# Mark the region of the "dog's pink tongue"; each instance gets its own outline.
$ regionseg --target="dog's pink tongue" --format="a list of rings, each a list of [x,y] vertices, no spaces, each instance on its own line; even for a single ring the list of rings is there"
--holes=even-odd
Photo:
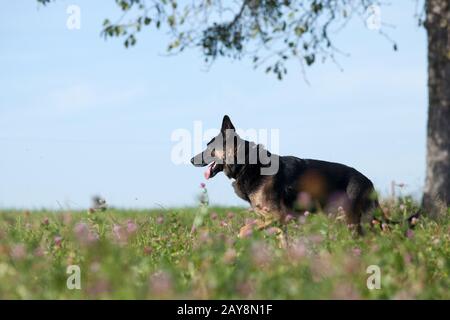
[[[210,166],[209,165],[204,173],[204,176],[207,181],[210,177],[211,173],[211,169],[212,167]]]

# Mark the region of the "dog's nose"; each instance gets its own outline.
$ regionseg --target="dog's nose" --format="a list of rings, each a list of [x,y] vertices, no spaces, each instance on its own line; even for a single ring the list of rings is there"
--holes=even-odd
[[[195,160],[194,158],[195,157],[191,158],[191,162],[194,166],[195,162],[194,164]]]

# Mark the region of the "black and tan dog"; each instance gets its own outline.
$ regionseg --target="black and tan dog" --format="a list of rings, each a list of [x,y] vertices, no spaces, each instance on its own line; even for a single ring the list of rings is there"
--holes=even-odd
[[[222,124],[221,132],[207,144],[207,148],[201,153],[190,159],[194,166],[208,166],[205,175],[206,179],[212,178],[218,173],[223,171],[227,177],[235,180],[232,184],[237,195],[250,203],[254,211],[260,215],[261,219],[257,220],[256,227],[262,229],[277,221],[283,222],[290,215],[300,215],[307,211],[323,211],[328,213],[339,210],[344,213],[348,224],[356,229],[359,234],[363,232],[361,224],[363,218],[367,217],[368,221],[381,222],[375,219],[373,215],[378,209],[381,213],[372,182],[365,176],[355,169],[341,164],[317,160],[303,159],[291,156],[280,156],[272,154],[261,145],[241,139],[238,135],[229,117],[225,115]],[[241,228],[240,235],[244,235],[253,225],[248,225]]]

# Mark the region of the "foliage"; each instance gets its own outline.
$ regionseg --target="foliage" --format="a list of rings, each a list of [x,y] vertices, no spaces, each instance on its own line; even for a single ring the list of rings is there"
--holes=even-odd
[[[230,298],[295,299],[333,298],[354,299],[384,299],[399,298],[450,299],[450,224],[447,216],[438,221],[421,218],[414,231],[405,232],[404,226],[396,226],[387,231],[372,230],[363,238],[354,238],[340,218],[321,215],[310,215],[291,221],[288,228],[289,247],[282,250],[272,229],[253,233],[246,239],[236,238],[239,230],[254,214],[240,208],[209,208],[201,226],[192,232],[191,228],[198,208],[135,211],[108,209],[104,211],[74,212],[52,212],[43,210],[31,212],[0,211],[0,299],[64,299],[207,298],[226,299]],[[81,290],[69,290],[66,286],[66,267],[74,264],[81,267]],[[367,290],[366,281],[369,276],[366,272],[368,265],[378,265],[381,270],[381,290]],[[396,205],[392,210],[392,215],[407,215],[412,209],[406,205]]]
[[[344,27],[353,16],[362,18],[363,22],[368,18],[368,7],[385,4],[378,0],[249,0],[232,1],[212,0],[185,1],[181,0],[157,0],[153,1],[137,0],[115,0],[122,13],[117,21],[104,20],[102,33],[105,38],[123,37],[126,48],[136,45],[138,32],[147,27],[166,30],[169,38],[168,51],[177,53],[191,47],[197,47],[201,49],[206,62],[214,61],[218,57],[240,58],[246,56],[251,57],[255,68],[264,65],[267,73],[272,72],[280,79],[287,73],[286,62],[291,59],[299,61],[302,67],[311,65],[319,60],[335,60],[334,56],[338,51],[333,44],[331,36]],[[51,0],[36,0],[45,5]],[[384,31],[378,30],[384,35]]]

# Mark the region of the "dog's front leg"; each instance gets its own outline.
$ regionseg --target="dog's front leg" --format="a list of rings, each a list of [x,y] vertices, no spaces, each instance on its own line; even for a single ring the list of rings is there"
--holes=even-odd
[[[269,217],[267,212],[257,207],[252,207],[252,210],[258,214],[259,218],[254,220],[240,228],[239,236],[240,238],[244,238],[250,235],[253,231],[254,230],[260,230],[264,229],[274,222],[274,220],[265,218]]]
[[[255,230],[263,230],[267,228],[276,222],[280,220],[281,214],[275,214],[264,208],[260,209],[254,208],[255,212],[261,217],[241,227],[239,234],[239,238],[244,238],[249,236]],[[283,228],[275,227],[271,227],[272,231],[276,234],[279,241],[280,248],[287,248],[287,240],[286,236],[285,225],[284,224]]]
[[[263,210],[259,210],[257,211],[262,217],[264,221],[258,228],[259,231],[265,229],[271,225],[276,222],[281,222],[282,226],[281,227],[271,227],[272,232],[277,235],[277,240],[278,238],[280,248],[287,248],[287,226],[285,220],[285,215],[283,210],[268,210],[267,208],[263,208]]]

